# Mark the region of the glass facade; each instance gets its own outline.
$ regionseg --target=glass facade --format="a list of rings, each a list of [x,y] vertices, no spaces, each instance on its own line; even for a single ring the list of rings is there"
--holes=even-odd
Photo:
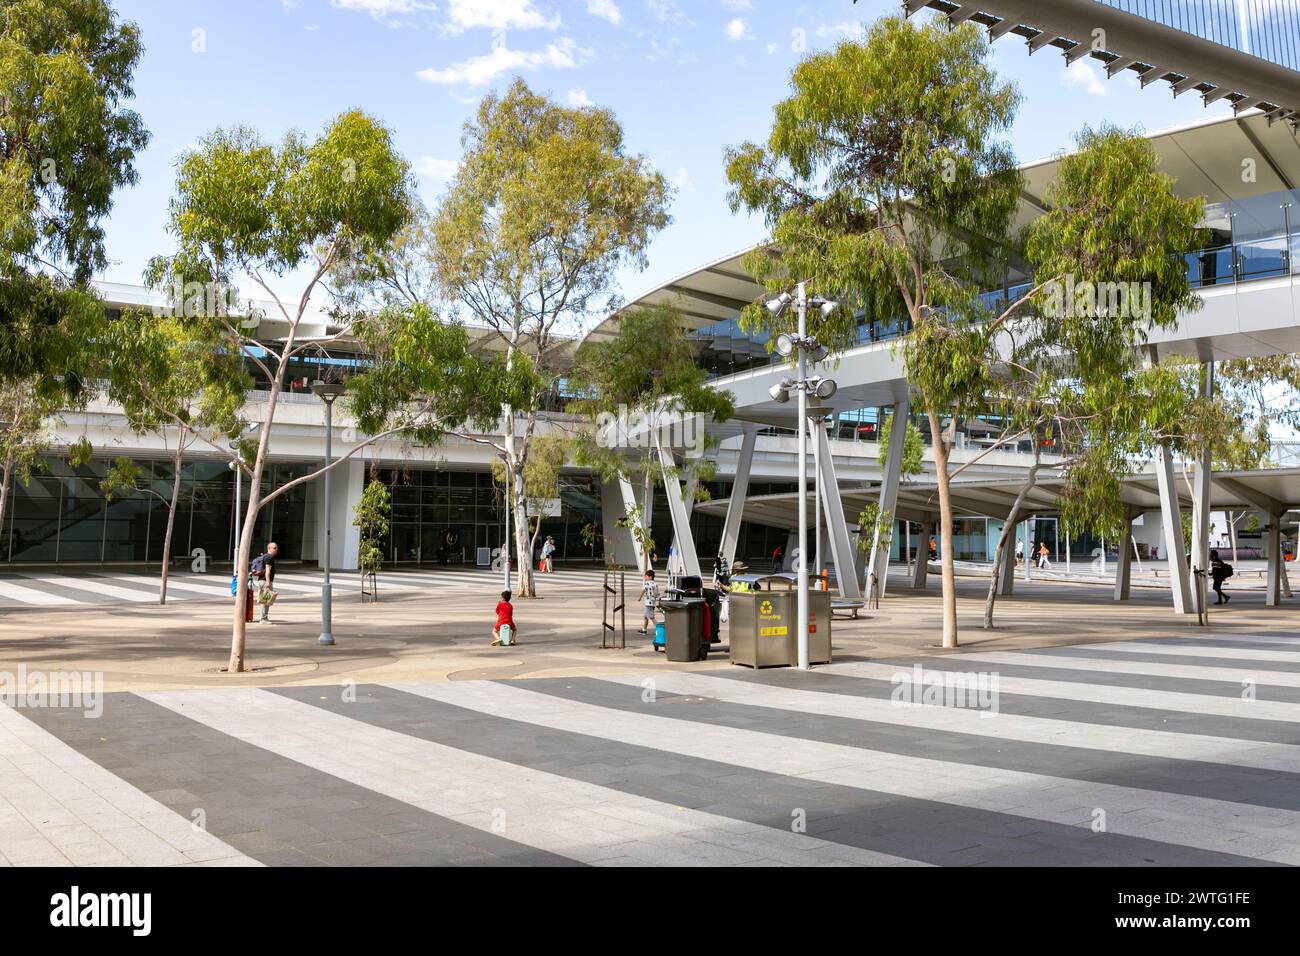
[[[499,549],[505,536],[504,487],[488,472],[447,470],[379,469],[376,477],[390,486],[392,507],[390,535],[382,544],[390,564],[426,565],[476,563],[478,548]],[[595,477],[565,475],[559,480],[560,515],[543,517],[538,547],[547,535],[556,539],[556,561],[597,561],[604,555],[598,539],[594,547],[583,542],[582,529],[587,524],[600,521],[600,487]]]
[[[1194,289],[1261,279],[1284,277],[1295,274],[1297,258],[1300,254],[1300,190],[1291,190],[1209,205],[1202,225],[1211,231],[1211,244],[1205,248],[1185,255],[1188,282]]]
[[[173,476],[171,460],[135,459],[142,472],[140,490],[108,500],[99,487],[111,462],[100,458],[75,468],[62,458],[47,458],[44,471],[26,484],[14,482],[0,534],[0,559],[5,563],[52,563],[80,564],[157,562],[161,559]],[[234,475],[222,461],[185,461],[173,532],[172,552],[174,564],[188,564],[193,550],[200,547],[211,561],[228,562],[233,559],[235,508]],[[314,511],[311,483],[294,488],[264,509],[255,530],[256,548],[273,539],[279,543],[284,560],[301,560],[303,540],[313,538]],[[307,472],[311,466],[303,463],[272,463],[262,483],[265,492]]]

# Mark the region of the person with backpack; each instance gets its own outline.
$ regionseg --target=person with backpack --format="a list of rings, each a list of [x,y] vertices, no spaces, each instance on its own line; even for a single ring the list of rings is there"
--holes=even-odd
[[[772,556],[773,565],[772,570],[773,575],[782,573],[783,566],[784,552],[782,545],[778,544],[774,549]]]
[[[553,555],[557,549],[553,537],[548,536],[543,545],[541,551],[542,573],[553,573]]]
[[[1214,590],[1217,596],[1216,605],[1227,604],[1230,600],[1230,596],[1223,591],[1223,582],[1234,574],[1234,570],[1231,564],[1225,562],[1221,559],[1217,550],[1210,550],[1210,574]]]
[[[252,560],[250,567],[250,587],[256,588],[258,603],[262,606],[260,622],[269,622],[269,609],[279,595],[274,589],[275,565],[279,545],[271,541],[267,546],[267,550]]]

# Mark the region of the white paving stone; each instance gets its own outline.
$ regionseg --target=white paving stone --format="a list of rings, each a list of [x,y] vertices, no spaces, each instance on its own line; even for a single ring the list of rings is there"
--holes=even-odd
[[[168,865],[187,862],[184,851],[192,850],[245,865],[259,864],[204,831],[194,829],[189,820],[125,782],[4,704],[0,704],[0,736],[6,756],[0,758],[0,798],[10,810],[0,815],[0,852],[15,865],[66,865],[76,862],[88,865],[130,862],[139,865]],[[92,861],[90,847],[99,847],[103,859]]]
[[[999,810],[1032,819],[1074,826],[1088,826],[1094,807],[1107,811],[1109,832],[1217,852],[1235,853],[1225,832],[1276,835],[1279,859],[1300,864],[1300,812],[1187,796],[1177,797],[1178,805],[1212,823],[1190,831],[1181,821],[1129,816],[1129,812],[1172,805],[1175,796],[1163,792],[879,752],[753,731],[699,724],[686,720],[616,710],[532,691],[517,683],[451,682],[440,684],[405,684],[392,686],[458,706],[519,721],[761,771],[983,810]]]
[[[608,852],[610,846],[653,840],[656,863],[690,865],[711,852],[683,832],[709,828],[735,837],[717,850],[718,855],[760,858],[768,851],[771,830],[758,831],[739,821],[693,810],[652,815],[635,821],[603,811],[610,807],[679,809],[637,796],[401,734],[275,694],[251,688],[213,691],[153,692],[139,695],[221,732],[384,795],[489,832],[504,818],[505,838],[584,862],[607,864],[611,858],[625,856],[629,851]],[[904,861],[900,857],[858,849],[853,858],[862,865],[888,865]]]

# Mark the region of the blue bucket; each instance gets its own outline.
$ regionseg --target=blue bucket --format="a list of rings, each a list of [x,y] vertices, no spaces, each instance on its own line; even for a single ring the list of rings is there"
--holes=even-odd
[[[661,622],[656,622],[653,640],[653,644],[656,650],[663,648],[665,644],[666,640],[665,624]]]

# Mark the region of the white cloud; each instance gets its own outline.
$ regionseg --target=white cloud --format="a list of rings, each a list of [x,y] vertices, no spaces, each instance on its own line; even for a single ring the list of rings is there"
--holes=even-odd
[[[662,22],[676,25],[680,24],[693,25],[694,21],[687,15],[675,0],[647,0],[647,6],[656,19]]]
[[[569,105],[575,107],[588,107],[594,105],[585,90],[581,88],[572,88],[568,91],[566,99]]]
[[[329,0],[332,7],[345,10],[366,12],[378,20],[388,21],[395,16],[433,10],[435,5],[419,0]]]
[[[586,9],[589,14],[605,19],[612,24],[617,25],[621,22],[622,16],[621,12],[614,0],[587,0]]]
[[[866,33],[866,28],[864,23],[860,21],[842,21],[832,24],[822,23],[815,28],[814,33],[817,38],[822,39],[832,38],[837,39],[860,40],[864,38]]]
[[[694,192],[696,188],[687,168],[684,165],[679,167],[677,172],[670,180],[670,184],[677,192]]]
[[[554,29],[560,23],[558,15],[549,17],[541,12],[531,0],[448,0],[448,28],[454,33],[476,28],[524,30],[538,28]]]
[[[454,176],[458,167],[458,161],[444,159],[428,156],[423,156],[416,159],[414,168],[418,175],[437,180],[447,180]]]
[[[774,55],[778,52],[779,46],[776,42],[772,42],[767,43],[765,48],[768,55]]]
[[[736,18],[729,21],[724,28],[724,33],[729,40],[736,42],[746,39],[749,34],[747,22],[742,18]]]
[[[723,6],[732,11],[753,10],[753,5],[751,0],[721,0]]]
[[[511,71],[550,68],[573,68],[588,51],[578,48],[571,38],[565,37],[536,51],[511,50],[500,44],[489,53],[455,63],[444,69],[428,68],[417,73],[418,78],[429,83],[448,85],[466,84],[478,86],[487,84],[500,75]]]
[[[1076,61],[1067,68],[1061,75],[1061,80],[1064,85],[1082,90],[1091,96],[1103,97],[1109,93],[1099,67],[1089,59],[1085,58]]]

